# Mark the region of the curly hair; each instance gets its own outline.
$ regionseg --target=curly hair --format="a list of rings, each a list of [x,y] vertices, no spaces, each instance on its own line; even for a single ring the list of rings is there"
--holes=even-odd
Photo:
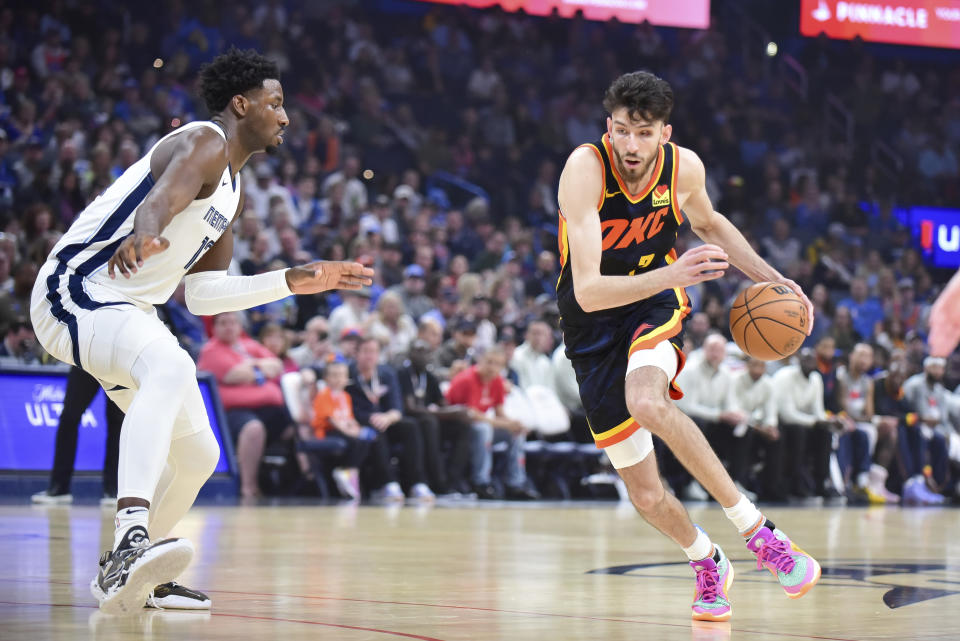
[[[673,90],[667,82],[653,74],[645,71],[639,71],[622,75],[613,82],[607,90],[603,102],[604,107],[611,115],[616,109],[627,107],[629,118],[666,122],[672,110],[674,97]]]
[[[210,63],[203,66],[200,71],[200,94],[211,114],[223,111],[234,96],[262,86],[266,79],[280,79],[279,67],[271,60],[252,49],[246,50],[232,49],[217,57]]]

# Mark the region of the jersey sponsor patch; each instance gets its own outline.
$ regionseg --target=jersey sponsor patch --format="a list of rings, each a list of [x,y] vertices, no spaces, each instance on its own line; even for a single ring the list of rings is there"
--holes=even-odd
[[[670,192],[669,185],[659,185],[653,190],[652,197],[652,207],[662,207],[670,205]]]

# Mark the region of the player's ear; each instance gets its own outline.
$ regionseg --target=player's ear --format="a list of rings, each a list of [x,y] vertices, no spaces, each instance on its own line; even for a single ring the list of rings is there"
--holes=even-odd
[[[606,120],[607,128],[607,133],[612,136],[612,119],[609,115]]]
[[[668,124],[665,124],[662,129],[661,136],[660,144],[662,145],[667,143],[670,139],[672,132],[672,125]]]
[[[241,94],[236,94],[232,99],[230,105],[236,116],[241,117],[246,114],[250,106],[250,102],[246,97]]]

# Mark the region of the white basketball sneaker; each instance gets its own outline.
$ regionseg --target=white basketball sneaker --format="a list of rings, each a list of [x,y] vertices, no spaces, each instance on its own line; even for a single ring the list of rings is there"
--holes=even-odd
[[[134,614],[142,610],[149,594],[159,585],[175,579],[188,567],[194,551],[193,545],[186,539],[165,539],[153,544],[148,539],[146,530],[141,527],[133,527],[126,534],[119,547],[113,551],[105,551],[101,556],[99,573],[90,583],[91,592],[98,601],[102,612],[109,614],[126,615]]]

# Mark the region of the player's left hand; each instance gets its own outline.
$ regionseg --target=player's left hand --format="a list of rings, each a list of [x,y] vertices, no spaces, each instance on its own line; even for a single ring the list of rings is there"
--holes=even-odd
[[[797,283],[784,277],[782,277],[775,281],[788,286],[799,296],[807,309],[808,319],[808,323],[806,329],[806,335],[809,336],[811,334],[814,323],[814,307],[812,303]]]
[[[305,265],[291,268],[286,273],[286,280],[291,291],[295,294],[312,294],[335,289],[357,290],[372,284],[374,270],[356,262],[317,261]]]

